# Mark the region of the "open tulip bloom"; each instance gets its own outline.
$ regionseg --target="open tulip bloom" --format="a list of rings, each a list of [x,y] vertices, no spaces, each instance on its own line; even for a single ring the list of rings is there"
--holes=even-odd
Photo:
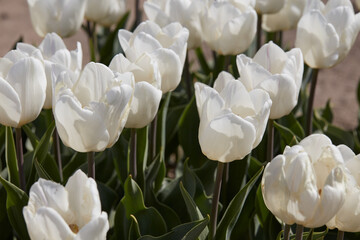
[[[75,34],[80,28],[83,21],[87,2],[87,0],[73,0],[69,1],[59,0],[27,0],[30,12],[32,24],[36,32],[39,36],[44,37],[48,33],[55,32],[62,37],[67,37]]]
[[[126,122],[130,109],[131,101],[133,96],[134,78],[132,73],[126,73],[122,74],[113,72],[103,64],[91,62],[85,66],[78,79],[71,70],[67,69],[60,65],[53,65],[53,111],[59,135],[65,145],[70,147],[79,152],[98,152],[110,147],[116,142]]]
[[[292,147],[287,146],[282,154],[275,157],[265,168],[261,184],[262,192],[265,204],[273,214],[284,222],[289,225],[296,223],[305,227],[314,228],[322,226],[332,219],[343,205],[345,200],[345,187],[346,177],[342,166],[344,162],[341,152],[337,147],[332,144],[329,138],[321,134],[313,134],[302,140],[299,144]]]
[[[270,42],[262,46],[252,59],[243,54],[237,56],[237,65],[240,76],[240,80],[249,92],[254,89],[261,89],[265,91],[269,94],[272,101],[272,105],[270,113],[270,119],[278,119],[290,113],[297,103],[303,75],[303,57],[300,49],[293,49],[287,52],[285,52],[273,42]]]
[[[161,77],[161,91],[164,93],[174,90],[180,82],[186,54],[187,46],[187,42],[189,35],[189,31],[178,23],[172,23],[162,28],[155,23],[150,21],[147,21],[140,24],[133,33],[123,29],[119,31],[118,35],[120,44],[127,58],[130,62],[134,63],[147,54],[151,56],[157,63]]]
[[[198,136],[200,145],[203,153],[210,159],[225,163],[244,158],[248,154],[260,143],[264,133],[270,112],[271,104],[271,100],[269,96],[265,91],[258,89],[247,91],[245,87],[239,80],[235,80],[233,76],[226,72],[221,72],[216,80],[213,88],[199,82],[195,83],[196,102],[198,111],[200,118],[199,134]]]
[[[19,50],[12,50],[2,58],[0,58],[0,123],[7,126],[18,128],[27,123],[31,122],[37,118],[43,107],[46,95],[46,88],[47,84],[44,66],[42,62],[42,57],[39,50],[35,51],[30,55]]]
[[[303,53],[305,62],[311,67],[319,69],[332,67],[344,59],[350,50],[360,30],[360,14],[354,14],[354,10],[350,0],[329,0],[326,5],[319,0],[312,0],[304,10],[304,14],[301,18],[298,24],[297,29],[295,46],[300,48]]]
[[[101,204],[99,194],[96,183],[92,178],[88,178],[81,170],[77,170],[74,175],[70,177],[65,187],[57,183],[48,180],[40,179],[31,187],[28,205],[23,208],[23,213],[30,238],[35,240],[40,239],[63,240],[68,240],[72,239],[77,240],[105,240],[107,232],[109,228],[109,224],[106,212],[101,212]]]

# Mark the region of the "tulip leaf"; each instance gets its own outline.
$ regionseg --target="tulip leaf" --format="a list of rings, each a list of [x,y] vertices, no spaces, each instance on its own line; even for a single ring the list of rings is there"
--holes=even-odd
[[[130,215],[131,219],[131,222],[129,231],[129,235],[128,240],[137,239],[139,239],[141,237],[139,224],[135,216],[134,215]]]
[[[18,187],[20,186],[19,179],[18,168],[16,152],[12,129],[11,127],[6,127],[6,138],[5,142],[6,144],[5,151],[6,159],[6,163],[8,171],[8,175],[9,181]]]
[[[291,113],[287,115],[278,120],[278,122],[276,123],[283,125],[281,126],[285,126],[293,132],[297,137],[301,139],[305,137],[305,133],[300,123],[295,117],[293,113]]]
[[[164,235],[158,237],[148,236],[144,236],[139,239],[140,240],[189,240],[193,240],[197,239],[207,226],[207,225],[209,221],[209,216],[208,216],[202,220],[186,223],[178,226],[174,228],[168,233]]]
[[[17,233],[21,239],[22,239],[26,240],[31,238],[29,238],[25,222],[22,212],[23,207],[27,205],[28,201],[28,197],[26,193],[10,182],[7,181],[0,176],[0,182],[4,187],[7,193],[6,207],[10,223]]]
[[[53,180],[45,170],[39,163],[36,158],[34,161],[34,163],[35,167],[38,174],[40,178],[47,179],[45,180],[50,180],[54,181]]]
[[[137,168],[137,176],[136,180],[139,185],[144,190],[145,180],[144,172],[147,164],[148,152],[148,126],[145,127],[141,129],[137,129],[137,139],[136,148]]]
[[[46,156],[49,151],[50,141],[51,138],[55,128],[55,122],[54,119],[43,136],[40,140],[38,144],[35,148],[34,150],[33,161],[36,157],[40,164],[41,163],[42,163]]]
[[[304,232],[303,234],[303,238],[307,240],[309,239],[314,240],[320,240],[324,239],[324,238],[327,234],[329,230],[328,227],[325,231],[319,232],[314,232],[312,228],[309,232]],[[292,240],[296,239],[296,234],[294,234],[290,236],[290,239]]]
[[[36,147],[38,144],[39,140],[35,133],[31,130],[28,124],[27,125],[23,125],[22,128],[22,129],[25,133],[30,141],[33,148],[37,148]]]
[[[86,163],[87,161],[87,157],[86,153],[81,153],[75,152],[72,156],[68,163],[63,167],[63,181],[66,182],[70,176],[72,176],[75,171],[80,168],[80,166]]]
[[[5,188],[0,183],[0,218],[1,234],[1,238],[4,239],[12,239],[12,228],[10,222],[8,218],[6,207],[6,203],[7,195]]]
[[[114,204],[115,201],[118,201],[118,197],[117,193],[105,184],[99,181],[96,181],[99,194],[100,197],[102,210],[108,212],[106,213],[110,214],[111,209]]]
[[[128,239],[130,227],[133,220],[131,220],[131,214],[136,218],[139,225],[141,235],[148,235],[159,236],[166,233],[166,224],[164,220],[160,214],[155,208],[151,207],[146,207],[144,203],[143,196],[140,188],[134,180],[133,181],[130,175],[124,183],[124,196],[121,200],[117,208],[115,218],[115,233],[117,239]]]
[[[217,228],[216,233],[215,239],[222,240],[227,239],[225,240],[230,239],[231,233],[242,210],[245,201],[247,197],[247,196],[261,174],[263,170],[263,166],[249,181],[239,192],[232,200],[229,205],[224,214]]]
[[[110,150],[112,154],[113,161],[116,173],[122,185],[123,184],[124,184],[127,178],[128,174],[127,165],[128,145],[128,141],[124,138],[123,134],[121,134],[118,141],[115,144]]]
[[[290,129],[282,125],[281,125],[275,121],[273,121],[274,126],[279,132],[281,137],[284,141],[286,145],[292,146],[298,143],[299,141],[299,140],[295,133]]]
[[[211,70],[204,55],[201,47],[199,47],[195,50],[196,56],[197,54],[198,61],[200,65],[203,72],[207,75],[209,75],[211,72]]]

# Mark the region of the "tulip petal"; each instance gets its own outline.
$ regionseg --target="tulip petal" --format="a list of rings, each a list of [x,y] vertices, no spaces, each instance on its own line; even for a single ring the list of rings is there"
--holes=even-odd
[[[312,134],[304,139],[298,144],[304,148],[304,149],[308,154],[311,160],[314,161],[319,158],[323,151],[323,148],[332,144],[331,140],[325,135],[321,134]]]
[[[269,43],[262,46],[255,55],[253,59],[253,61],[259,64],[272,74],[281,74],[285,63],[288,58],[287,54],[278,46],[271,41]]]
[[[0,76],[0,123],[3,125],[8,126],[17,127],[20,120],[21,112],[21,105],[20,100],[17,93],[9,83],[2,78]]]
[[[235,80],[233,76],[229,73],[225,71],[221,71],[223,72],[220,72],[217,78],[214,83],[214,89],[218,92],[220,93],[226,86],[228,83]]]
[[[160,10],[159,6],[153,2],[145,1],[143,7],[147,17],[152,21],[156,22],[158,25],[162,27],[170,23],[171,22],[169,18],[165,13]]]
[[[48,59],[49,58],[54,55],[57,51],[64,49],[67,49],[63,41],[56,33],[52,32],[47,34],[46,35],[44,39],[38,47],[43,54],[44,57]]]
[[[103,211],[100,216],[97,218],[93,219],[82,228],[79,232],[75,238],[75,240],[86,240],[90,239],[95,240],[102,240],[106,239],[106,235],[108,230],[109,230],[109,224],[107,214]]]

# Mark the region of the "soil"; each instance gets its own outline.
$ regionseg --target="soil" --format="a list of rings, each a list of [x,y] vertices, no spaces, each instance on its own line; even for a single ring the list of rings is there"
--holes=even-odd
[[[340,63],[333,68],[321,70],[319,74],[318,84],[315,97],[315,107],[324,107],[326,103],[330,99],[334,114],[334,124],[347,129],[352,129],[356,127],[358,122],[358,111],[359,107],[356,98],[357,86],[360,76],[360,37],[358,36],[355,43],[348,56]],[[38,45],[42,40],[35,32],[32,27],[26,0],[0,0],[0,56],[4,56],[14,45],[21,37],[23,42]],[[87,38],[84,30],[79,30],[79,32],[70,38],[65,39],[65,43],[69,49],[75,49],[77,41],[81,42],[84,54],[84,64],[90,60],[89,55]],[[284,33],[285,46],[293,46],[295,34],[294,30]]]

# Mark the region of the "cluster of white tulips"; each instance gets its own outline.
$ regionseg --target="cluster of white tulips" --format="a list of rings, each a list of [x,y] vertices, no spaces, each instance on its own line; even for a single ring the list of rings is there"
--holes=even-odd
[[[40,149],[33,152],[35,168],[26,174],[22,155],[21,128],[37,119],[43,109],[50,109],[55,123],[54,144],[58,133],[63,144],[79,153],[88,153],[88,178],[81,170],[73,171],[65,186],[42,178],[30,186],[28,203],[21,209],[30,239],[103,239],[110,238],[146,239],[147,233],[157,232],[145,224],[144,216],[155,219],[163,214],[178,214],[179,209],[164,208],[167,197],[176,192],[173,184],[179,184],[187,209],[197,213],[189,214],[193,224],[185,230],[181,216],[161,239],[176,239],[172,233],[186,233],[182,239],[223,239],[221,233],[226,232],[229,239],[244,203],[238,204],[238,213],[232,213],[238,194],[230,204],[223,200],[224,213],[221,221],[217,220],[221,185],[229,184],[225,169],[236,160],[251,159],[251,153],[265,139],[268,146],[266,159],[258,159],[265,167],[260,185],[264,204],[285,230],[284,239],[289,239],[292,224],[298,224],[296,239],[302,239],[303,227],[338,229],[340,238],[344,232],[360,232],[360,157],[350,148],[344,145],[335,146],[327,135],[320,133],[312,134],[313,99],[319,69],[333,67],[347,56],[360,30],[360,14],[355,14],[350,0],[328,0],[326,4],[319,0],[146,0],[142,6],[149,20],[142,22],[131,31],[120,29],[114,35],[123,52],[116,53],[108,65],[95,61],[83,64],[82,44],[77,43],[77,50],[68,50],[62,39],[76,33],[85,21],[111,30],[127,14],[126,0],[51,0],[27,0],[34,30],[44,38],[39,47],[20,42],[0,60],[0,125],[16,128],[17,148],[15,161],[7,155],[8,182],[1,174],[0,182],[8,189],[27,195],[26,182],[35,170],[40,177],[48,175],[48,168],[37,165]],[[136,129],[151,129],[154,139],[170,135],[165,133],[167,126],[162,126],[163,132],[158,137],[156,126],[158,112],[162,102],[165,109],[169,107],[170,92],[177,92],[184,71],[189,71],[187,53],[203,46],[214,51],[214,56],[235,55],[232,68],[225,67],[206,76],[215,81],[195,80],[187,81],[190,97],[196,106],[199,118],[198,139],[191,139],[191,143],[199,143],[202,153],[210,160],[218,161],[216,180],[211,176],[213,191],[211,212],[203,213],[209,208],[197,206],[196,197],[200,185],[191,191],[185,188],[187,162],[174,172],[182,171],[183,179],[173,183],[157,183],[166,157],[164,146],[158,147],[137,143]],[[132,129],[125,161],[127,180],[108,181],[109,185],[121,190],[119,205],[108,212],[103,211],[95,175],[94,152],[103,152],[117,144],[121,134],[125,128]],[[304,75],[304,62],[313,70],[309,101],[303,115],[306,129],[305,136],[297,145],[288,141],[283,153],[273,158],[273,152],[281,152],[274,145],[274,124],[293,112],[298,103]],[[285,51],[274,41],[261,45],[261,31],[276,32],[295,28],[296,32],[295,48]],[[148,151],[152,150],[150,163],[136,163],[136,154]],[[192,107],[190,99],[183,113],[175,115],[180,118],[175,131],[180,131],[185,114]],[[244,52],[255,43],[259,46],[253,57]],[[20,173],[15,177],[10,170],[11,160]],[[138,169],[143,169],[143,186],[137,178]],[[96,28],[88,27],[88,34],[96,38]],[[245,199],[256,179],[246,185]],[[32,139],[32,149],[43,142]],[[62,159],[57,158],[62,180]],[[113,175],[121,175],[117,165]],[[145,208],[143,194],[147,204],[154,204],[149,208]],[[166,113],[162,112],[163,122],[166,125]],[[188,177],[196,179],[194,170]],[[50,154],[48,145],[44,156]],[[108,221],[109,214],[116,220]],[[195,93],[195,100],[191,94],[191,88]],[[227,217],[234,214],[231,222]],[[161,192],[168,187],[173,190]]]

